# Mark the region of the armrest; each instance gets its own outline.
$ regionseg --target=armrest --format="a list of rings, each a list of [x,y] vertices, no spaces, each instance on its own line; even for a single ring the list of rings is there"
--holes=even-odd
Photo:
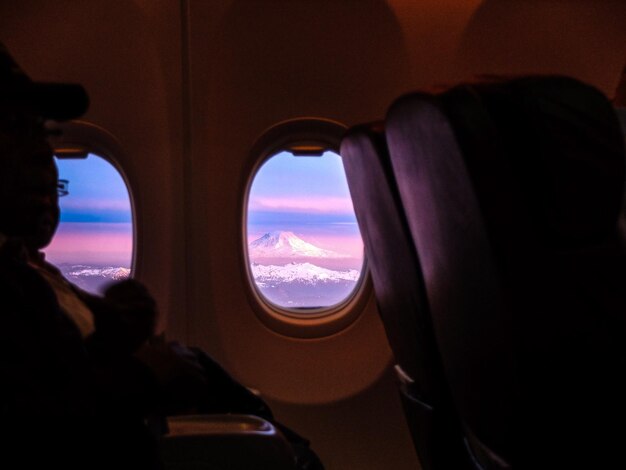
[[[161,438],[160,450],[165,470],[199,470],[210,469],[249,470],[258,469],[295,470],[296,459],[291,447],[284,437],[271,423],[258,417],[247,415],[190,415],[190,416],[167,417],[169,433]]]

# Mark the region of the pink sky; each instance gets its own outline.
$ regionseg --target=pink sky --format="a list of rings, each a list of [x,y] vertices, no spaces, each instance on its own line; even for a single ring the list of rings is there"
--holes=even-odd
[[[64,222],[59,228],[52,243],[44,250],[48,260],[54,263],[74,263],[79,264],[86,263],[103,264],[117,266],[130,267],[133,241],[131,226],[127,223],[80,223]]]

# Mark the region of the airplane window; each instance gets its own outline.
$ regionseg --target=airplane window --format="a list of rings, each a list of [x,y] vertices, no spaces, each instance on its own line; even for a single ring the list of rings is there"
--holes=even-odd
[[[264,162],[254,177],[249,193],[247,212],[247,252],[250,271],[257,291],[270,305],[299,314],[311,314],[337,307],[350,299],[360,284],[364,267],[363,245],[354,212],[340,155],[331,151],[315,156],[305,156],[284,151],[274,155]]]
[[[60,180],[59,201],[61,216],[59,227],[51,244],[45,249],[46,259],[58,267],[67,279],[82,288],[93,293],[101,293],[109,283],[128,278],[131,273],[133,246],[132,210],[129,193],[123,178],[113,165],[100,156],[91,153],[85,158],[56,158]]]

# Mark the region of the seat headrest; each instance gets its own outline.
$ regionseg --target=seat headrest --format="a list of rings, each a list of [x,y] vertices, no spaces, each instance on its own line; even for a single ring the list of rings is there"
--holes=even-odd
[[[527,201],[533,218],[548,239],[561,245],[595,244],[614,233],[621,209],[625,174],[624,140],[616,112],[607,98],[595,88],[572,78],[557,76],[537,76],[511,79],[483,84],[470,85],[478,94],[491,114],[502,137],[505,153],[510,158],[518,184]]]

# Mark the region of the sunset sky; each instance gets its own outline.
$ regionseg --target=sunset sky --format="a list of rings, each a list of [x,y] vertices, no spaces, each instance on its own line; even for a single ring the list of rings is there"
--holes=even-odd
[[[327,152],[321,157],[294,157],[290,152],[282,152],[266,161],[256,174],[250,191],[248,205],[248,240],[252,241],[267,232],[283,230],[291,231],[309,243],[358,258],[362,257],[363,247],[345,177],[345,173],[339,156],[333,152]]]
[[[105,265],[130,267],[132,254],[132,218],[129,195],[122,177],[112,165],[100,157],[90,154],[86,160],[74,159],[57,160],[60,178],[69,180],[69,195],[60,198],[61,216],[61,223],[53,241],[45,251],[48,260],[56,264],[63,263]]]
[[[360,259],[364,251],[351,201],[340,156],[328,151],[321,157],[294,157],[291,153],[283,152],[268,160],[260,169],[253,180],[248,203],[248,240],[251,241],[270,231],[291,231],[304,240],[321,248],[328,249]],[[66,159],[57,161],[60,178],[69,180],[69,195],[61,198],[61,224],[51,245],[45,250],[49,260],[54,263],[93,264],[130,267],[132,255],[132,216],[128,192],[122,177],[110,163],[95,155],[91,155],[85,160]]]

